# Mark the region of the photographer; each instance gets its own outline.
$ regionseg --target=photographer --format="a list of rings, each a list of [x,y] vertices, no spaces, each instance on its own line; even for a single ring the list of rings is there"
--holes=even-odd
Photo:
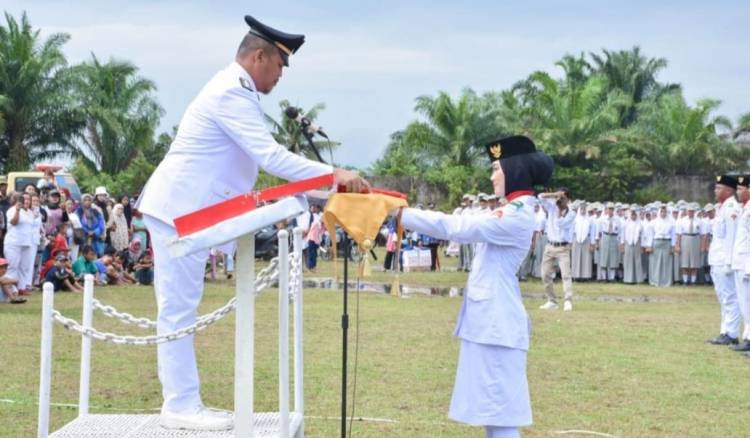
[[[547,310],[558,308],[557,300],[553,289],[553,284],[556,273],[556,264],[560,269],[563,283],[564,299],[564,311],[572,311],[572,295],[573,297],[571,270],[571,243],[573,239],[574,223],[576,214],[569,209],[568,204],[571,196],[567,189],[561,188],[557,192],[538,194],[539,201],[548,214],[547,231],[548,240],[544,250],[542,262],[542,276],[548,301],[539,308]]]

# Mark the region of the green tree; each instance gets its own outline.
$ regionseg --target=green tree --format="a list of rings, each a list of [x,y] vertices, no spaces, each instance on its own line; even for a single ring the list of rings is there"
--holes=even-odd
[[[610,51],[602,48],[602,55],[590,53],[593,63],[593,71],[606,77],[610,90],[620,90],[630,98],[630,103],[620,109],[620,127],[627,127],[636,121],[638,113],[636,105],[650,98],[657,98],[663,94],[680,89],[678,84],[661,84],[656,79],[657,74],[667,66],[667,60],[663,58],[649,58],[642,54],[639,47],[635,46],[630,50]]]
[[[673,92],[658,99],[645,102],[639,106],[640,115],[638,122],[634,127],[635,141],[631,139],[631,143],[637,143],[652,171],[662,175],[702,175],[734,169],[740,161],[738,148],[730,142],[719,137],[717,128],[731,129],[731,123],[724,117],[712,115],[721,103],[717,100],[707,99],[699,101],[695,107],[688,106],[680,92]]]
[[[137,75],[139,69],[133,64],[126,61],[111,60],[103,64],[92,54],[92,60],[75,67],[77,82],[77,95],[86,115],[86,121],[83,137],[83,144],[79,149],[79,156],[88,167],[112,174],[116,174],[125,169],[140,151],[152,148],[155,129],[163,112],[153,95],[156,87],[153,82]]]
[[[70,93],[71,75],[61,48],[69,39],[69,34],[55,33],[42,40],[39,29],[33,29],[26,14],[22,14],[20,22],[5,12],[5,25],[0,25],[0,99],[0,112],[3,120],[0,141],[0,166],[5,170],[26,170],[33,162],[70,153],[83,122],[82,114],[76,109]]]
[[[290,151],[307,157],[316,161],[317,157],[312,149],[311,150],[306,139],[303,134],[300,124],[296,121],[285,116],[285,110],[291,106],[288,100],[283,100],[279,102],[281,111],[279,122],[267,114],[265,114],[266,121],[271,125],[271,131],[274,138],[278,143],[287,147]],[[325,160],[324,151],[328,151],[328,155],[329,163],[334,163],[333,152],[341,143],[333,141],[316,139],[312,142]],[[298,107],[301,115],[312,122],[316,120],[319,115],[325,108],[325,104],[319,103],[305,111]]]

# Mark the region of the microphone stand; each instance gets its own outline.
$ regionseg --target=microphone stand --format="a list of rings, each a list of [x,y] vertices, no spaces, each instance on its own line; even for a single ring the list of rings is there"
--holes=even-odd
[[[342,335],[342,372],[341,395],[341,438],[346,438],[346,427],[347,409],[346,405],[347,387],[347,374],[348,352],[348,328],[349,324],[348,305],[348,279],[349,239],[348,235],[344,230],[343,235],[343,245],[345,249],[344,260],[344,270],[343,279],[344,283],[343,290],[343,311],[341,319]],[[332,250],[336,251],[336,247]]]
[[[327,164],[325,160],[322,157],[317,148],[314,144],[313,139],[313,133],[308,131],[309,124],[304,124],[304,123],[300,125],[303,136],[306,138],[308,144],[311,149],[315,154],[317,159],[322,163]]]
[[[341,423],[340,428],[341,438],[346,438],[347,400],[347,375],[348,353],[348,329],[349,325],[348,302],[348,265],[350,240],[346,231],[342,229],[343,238],[341,242],[345,248],[344,252],[343,297],[343,308],[341,317],[342,339],[342,365],[341,388]],[[309,124],[301,124],[301,130],[303,135],[306,139],[309,146],[321,163],[326,163],[321,156],[312,139],[313,133],[308,130]],[[332,250],[336,255],[337,248],[333,247]]]

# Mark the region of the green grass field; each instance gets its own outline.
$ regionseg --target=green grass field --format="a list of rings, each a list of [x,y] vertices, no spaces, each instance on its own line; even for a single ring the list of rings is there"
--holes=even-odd
[[[725,348],[703,343],[718,332],[718,307],[713,290],[707,287],[657,289],[644,286],[588,284],[574,284],[578,300],[572,313],[538,310],[541,299],[526,300],[534,328],[528,368],[535,425],[522,431],[525,437],[591,436],[560,431],[585,430],[625,437],[738,437],[750,434],[750,361]],[[459,345],[451,334],[461,298],[414,296],[405,299],[371,293],[359,294],[359,359],[355,416],[389,421],[354,421],[354,437],[476,437],[483,436],[482,430],[453,423],[446,419]],[[2,333],[0,388],[0,437],[28,437],[36,434],[41,295],[36,293],[26,305],[0,305],[0,329]],[[338,435],[341,350],[340,330],[341,294],[331,290],[305,290],[305,375],[306,435],[314,438]],[[94,414],[159,408],[161,402],[154,347],[125,347],[96,342],[93,349],[91,403]],[[204,400],[208,405],[231,409],[233,396],[233,314],[196,337]],[[257,302],[255,411],[277,410],[277,297],[270,289]],[[63,404],[77,404],[80,339],[55,324],[52,402]],[[152,287],[97,288],[100,300],[134,314],[154,317],[155,307]],[[466,273],[401,274],[401,284],[460,286],[465,283]],[[230,281],[208,282],[200,313],[216,309],[234,294]],[[81,295],[56,294],[56,307],[67,316],[80,319]],[[144,335],[144,330],[121,325],[97,313],[94,325],[101,330]],[[77,416],[74,408],[55,405],[50,413],[53,431]],[[535,296],[543,290],[539,281],[521,283],[524,292]],[[355,334],[356,295],[351,296],[352,340]],[[380,273],[374,278],[390,282],[393,275]],[[317,275],[326,275],[333,270],[326,264]]]

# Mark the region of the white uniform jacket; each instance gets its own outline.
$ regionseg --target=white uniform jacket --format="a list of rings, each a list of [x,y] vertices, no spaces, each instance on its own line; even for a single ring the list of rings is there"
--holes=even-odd
[[[534,229],[534,211],[535,197],[522,196],[486,215],[470,216],[457,216],[415,209],[405,209],[402,216],[404,226],[440,239],[456,241],[460,243],[476,243],[476,251],[459,315],[454,335],[464,340],[476,343],[494,345],[527,351],[529,347],[529,319],[524,307],[516,274],[528,251]]]
[[[252,190],[256,181],[259,167],[274,175],[289,180],[305,179],[333,172],[332,166],[313,162],[290,152],[273,139],[264,122],[264,113],[261,107],[258,94],[241,86],[240,78],[246,80],[245,84],[254,89],[254,82],[247,72],[237,63],[233,62],[214,76],[204,87],[188,107],[180,123],[177,134],[167,154],[150,178],[137,205],[140,211],[171,225],[174,218]]]
[[[732,257],[732,269],[738,271],[744,272],[744,275],[750,275],[750,201],[745,203],[740,215],[738,218]]]
[[[740,207],[735,198],[731,197],[723,202],[717,210],[712,226],[713,236],[709,247],[708,262],[710,266],[722,266],[728,269],[732,263],[732,256],[737,220],[741,212]]]

